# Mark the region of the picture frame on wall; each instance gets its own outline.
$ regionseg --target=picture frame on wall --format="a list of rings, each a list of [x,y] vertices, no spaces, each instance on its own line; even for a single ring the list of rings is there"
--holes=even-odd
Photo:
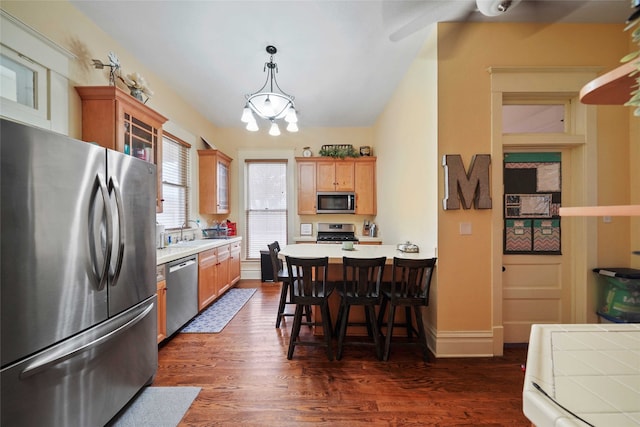
[[[311,236],[313,232],[313,228],[311,223],[301,223],[300,226],[300,235],[303,236]]]

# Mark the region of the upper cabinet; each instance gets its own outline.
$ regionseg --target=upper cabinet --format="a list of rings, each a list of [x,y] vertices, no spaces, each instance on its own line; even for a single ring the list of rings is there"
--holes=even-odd
[[[229,177],[231,158],[218,150],[198,150],[199,164],[199,201],[200,213],[205,214],[230,214],[229,201]]]
[[[325,160],[317,162],[317,166],[316,191],[354,191],[354,160],[331,160],[329,161]]]
[[[354,163],[355,186],[356,204],[355,213],[365,215],[374,215],[377,213],[376,192],[376,159],[372,157],[364,157]]]
[[[156,211],[162,213],[162,126],[167,119],[117,87],[113,86],[88,86],[75,88],[82,100],[82,140],[89,142],[94,142],[106,148],[118,151],[155,164],[157,168],[157,202]]]
[[[375,177],[376,157],[368,157],[350,158],[342,160],[338,159],[330,159],[325,157],[311,158],[300,157],[296,158],[298,169],[298,215],[316,215],[316,192],[321,191],[354,191],[356,198],[355,214],[370,215],[376,215],[376,181]]]

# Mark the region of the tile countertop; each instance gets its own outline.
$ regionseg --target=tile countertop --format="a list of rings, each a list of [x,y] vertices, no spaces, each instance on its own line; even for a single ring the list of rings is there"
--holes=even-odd
[[[528,419],[536,426],[640,426],[640,324],[576,324],[572,325],[532,325],[523,390],[523,410]],[[535,382],[548,396],[534,387]],[[568,410],[563,410],[560,405]]]
[[[232,237],[234,238],[222,239],[201,239],[173,244],[162,249],[157,249],[157,266],[174,260],[210,249],[226,245],[227,244],[237,242],[242,240],[242,237]]]

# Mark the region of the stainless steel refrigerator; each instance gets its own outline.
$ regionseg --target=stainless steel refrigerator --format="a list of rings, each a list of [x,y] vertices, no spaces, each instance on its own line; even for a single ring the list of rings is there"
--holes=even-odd
[[[0,248],[1,266],[0,281],[1,393],[1,426],[103,426],[145,385],[152,381],[157,368],[157,347],[155,219],[156,165],[99,146],[2,119],[0,126]]]

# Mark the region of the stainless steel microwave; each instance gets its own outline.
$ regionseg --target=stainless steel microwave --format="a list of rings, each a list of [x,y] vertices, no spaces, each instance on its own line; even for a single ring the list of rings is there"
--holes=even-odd
[[[340,213],[351,214],[355,213],[355,192],[317,192],[317,214],[328,213]]]

